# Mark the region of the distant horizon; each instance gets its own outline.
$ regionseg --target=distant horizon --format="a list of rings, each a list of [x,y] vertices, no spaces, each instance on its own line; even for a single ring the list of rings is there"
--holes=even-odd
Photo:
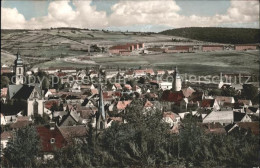
[[[189,28],[215,28],[232,29],[251,29],[260,30],[260,28],[252,28],[236,27],[188,27],[172,28],[168,29],[160,31],[161,32],[140,31],[122,30],[110,30],[106,29],[92,28],[86,28],[70,27],[52,27],[48,28],[43,28],[27,29],[2,29],[1,27],[1,30],[43,30],[60,29],[71,29],[88,30],[93,30],[102,31],[106,30],[104,31],[117,32],[127,32],[132,33],[130,32],[136,33],[134,32],[147,33],[158,33],[168,30],[180,29]]]
[[[39,29],[55,27],[73,27],[93,29],[101,29],[121,31],[159,32],[170,29],[189,27],[215,27],[248,28],[260,29],[259,20],[259,1],[255,0],[228,0],[222,1],[200,0],[189,1],[173,0],[168,0],[163,2],[156,0],[151,1],[143,0],[139,1],[115,0],[93,0],[85,1],[69,0],[55,1],[51,0],[45,1],[35,1],[31,0],[17,1],[13,1],[3,0],[1,9],[2,18],[1,27],[4,29]]]

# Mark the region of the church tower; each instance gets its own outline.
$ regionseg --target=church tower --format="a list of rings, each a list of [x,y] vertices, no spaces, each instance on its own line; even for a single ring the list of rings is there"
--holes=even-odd
[[[172,85],[173,91],[180,91],[182,88],[182,83],[181,78],[178,71],[177,66],[176,66],[174,74],[173,78],[174,76],[173,84]]]
[[[96,128],[99,130],[105,129],[106,127],[106,114],[104,108],[103,93],[102,88],[100,83],[99,96],[98,111],[97,110],[96,117]]]
[[[16,78],[16,85],[23,84],[24,84],[24,67],[23,62],[20,55],[19,50],[17,53],[17,59],[15,60],[15,64],[14,71],[16,76],[15,80]]]

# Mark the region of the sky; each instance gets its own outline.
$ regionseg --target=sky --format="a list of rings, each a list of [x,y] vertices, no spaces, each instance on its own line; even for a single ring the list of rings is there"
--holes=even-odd
[[[184,27],[236,27],[259,28],[259,1],[255,0],[168,0],[120,0],[45,0],[30,0],[32,1],[22,0],[17,1],[9,0],[1,0],[1,25],[2,29],[35,29],[55,27],[71,27],[95,29],[99,29],[129,31],[150,31],[157,32],[169,29]]]

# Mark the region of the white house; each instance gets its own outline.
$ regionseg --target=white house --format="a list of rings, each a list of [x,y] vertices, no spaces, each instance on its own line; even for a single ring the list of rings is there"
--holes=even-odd
[[[1,133],[1,156],[3,156],[3,148],[4,150],[7,146],[8,141],[12,138],[13,135],[11,131],[3,131],[5,132]]]
[[[161,88],[163,90],[168,90],[172,89],[172,82],[167,82],[161,81],[163,82],[159,82],[159,88]]]

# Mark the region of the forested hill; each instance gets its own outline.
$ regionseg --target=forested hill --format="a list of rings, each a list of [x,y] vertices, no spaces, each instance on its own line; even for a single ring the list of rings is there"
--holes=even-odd
[[[226,28],[206,27],[192,27],[188,28],[181,28],[163,31],[159,33],[166,35],[170,35],[189,38],[192,39],[210,42],[224,43],[239,44],[260,43],[260,29],[240,28]]]

